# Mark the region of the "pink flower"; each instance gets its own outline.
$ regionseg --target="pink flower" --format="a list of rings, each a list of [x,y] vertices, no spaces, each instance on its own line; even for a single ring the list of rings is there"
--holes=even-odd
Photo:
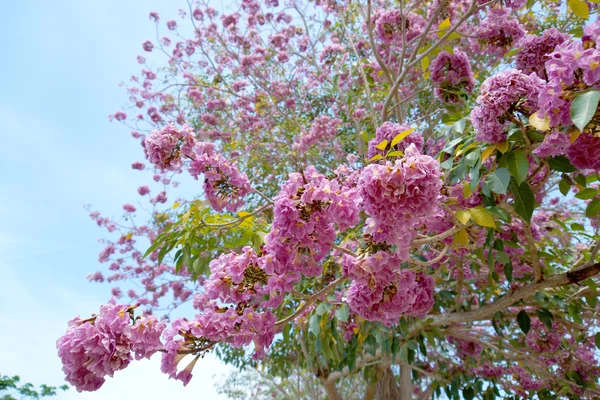
[[[151,52],[154,46],[152,42],[148,40],[143,43],[143,49],[148,52]]]

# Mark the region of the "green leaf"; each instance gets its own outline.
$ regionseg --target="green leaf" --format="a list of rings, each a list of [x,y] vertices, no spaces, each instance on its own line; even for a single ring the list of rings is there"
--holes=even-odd
[[[369,335],[366,339],[364,343],[364,346],[367,352],[373,356],[377,355],[376,354],[377,348],[377,342],[375,336],[371,335]]]
[[[554,320],[553,314],[547,309],[546,308],[542,308],[538,310],[536,310],[536,314],[541,322],[544,323],[549,330],[552,330],[552,324]]]
[[[570,163],[570,161],[564,156],[555,156],[557,157],[552,157],[548,158],[548,161],[551,168],[557,171],[564,172],[574,172],[578,170]]]
[[[517,317],[517,321],[519,326],[522,331],[526,334],[529,332],[530,328],[531,322],[530,318],[525,311],[526,310],[522,310],[518,313]]]
[[[512,282],[513,276],[512,277],[513,271],[513,267],[511,262],[510,262],[504,265],[504,271],[506,278],[508,282]]]
[[[527,176],[529,169],[529,161],[524,151],[520,149],[515,150],[515,151],[505,154],[503,158],[505,165],[508,169],[517,182],[517,184],[521,184]]]
[[[321,317],[315,313],[309,318],[309,330],[318,337],[320,334],[320,321]]]
[[[349,308],[347,304],[345,304],[336,310],[335,315],[338,320],[342,322],[347,322],[349,317]]]
[[[559,183],[559,191],[565,196],[569,193],[571,186],[568,182],[563,179],[561,179],[561,181]]]
[[[600,210],[600,198],[591,201],[586,208],[585,213],[587,217],[591,218],[596,216]]]
[[[513,194],[514,200],[513,206],[515,210],[526,222],[530,222],[534,210],[535,202],[534,198],[534,194],[530,186],[525,182],[523,182],[519,185],[517,185],[515,180],[511,179],[509,186],[509,191]]]
[[[599,332],[595,334],[595,344],[598,349],[600,349],[600,332]]]
[[[463,118],[455,123],[453,126],[454,131],[460,134],[464,133],[464,132],[466,125],[466,119]]]
[[[577,128],[582,132],[593,117],[597,110],[598,104],[600,100],[600,91],[596,90],[590,90],[579,95],[573,100],[570,111],[572,121]],[[585,2],[580,0],[586,7],[588,6]]]
[[[500,194],[505,194],[509,184],[510,180],[510,173],[508,169],[504,168],[498,168],[493,172],[487,175],[485,182],[493,192]]]
[[[576,198],[584,200],[592,199],[594,197],[598,194],[598,191],[594,189],[590,188],[586,188],[575,195]]]

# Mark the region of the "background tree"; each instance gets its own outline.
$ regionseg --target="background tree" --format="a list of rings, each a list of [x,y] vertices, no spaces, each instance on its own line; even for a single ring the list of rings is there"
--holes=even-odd
[[[468,399],[506,397],[575,398],[600,396],[596,347],[598,251],[600,139],[597,128],[600,22],[589,22],[597,7],[594,2],[553,0],[328,1],[245,0],[218,11],[205,2],[190,2],[178,20],[165,21],[168,35],[163,35],[159,15],[149,14],[157,26],[157,40],[143,42],[143,50],[168,58],[155,69],[141,55],[142,73],[126,84],[131,104],[110,117],[130,126],[163,189],[153,197],[147,185],[137,190],[152,205],[148,224],[133,223],[136,206],[124,204],[124,222],[90,214],[98,224],[119,236],[100,253],[100,261],[110,263],[108,281],[136,280],[145,292],[127,291],[133,306],[116,304],[123,290],[113,288],[114,299],[91,318],[73,320],[58,345],[68,381],[81,390],[94,390],[131,360],[162,351],[162,371],[187,384],[200,357],[210,350],[239,368],[257,367],[276,383],[289,376],[291,370],[310,371],[330,399],[342,399],[339,380],[361,375],[363,398],[447,397]],[[203,194],[165,206],[178,174],[185,172],[203,181]],[[189,301],[199,313],[193,318],[160,321],[150,312],[169,311]],[[90,280],[103,281],[103,273],[91,274]],[[132,168],[146,169],[144,162],[134,162]]]
[[[43,384],[36,388],[33,384],[29,383],[20,384],[21,380],[19,376],[8,376],[0,375],[0,399],[4,400],[35,399],[39,399],[45,397],[49,397],[56,396],[59,389],[65,391],[69,389],[69,385],[63,385],[59,387],[50,386]]]

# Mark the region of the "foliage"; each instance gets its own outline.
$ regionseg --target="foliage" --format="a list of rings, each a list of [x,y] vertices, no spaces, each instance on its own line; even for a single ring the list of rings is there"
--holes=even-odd
[[[29,398],[34,399],[38,399],[44,397],[56,396],[59,389],[65,391],[69,389],[69,385],[63,385],[59,387],[50,386],[43,384],[36,388],[33,384],[29,383],[21,384],[21,380],[19,376],[8,376],[0,375],[0,400],[13,400]]]

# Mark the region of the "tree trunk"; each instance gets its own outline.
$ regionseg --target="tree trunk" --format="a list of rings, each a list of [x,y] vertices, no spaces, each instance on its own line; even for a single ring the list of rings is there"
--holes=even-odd
[[[396,380],[390,366],[386,366],[385,368],[381,370],[379,374],[377,383],[375,399],[378,400],[407,400],[411,398],[402,398],[402,393],[396,382]]]

